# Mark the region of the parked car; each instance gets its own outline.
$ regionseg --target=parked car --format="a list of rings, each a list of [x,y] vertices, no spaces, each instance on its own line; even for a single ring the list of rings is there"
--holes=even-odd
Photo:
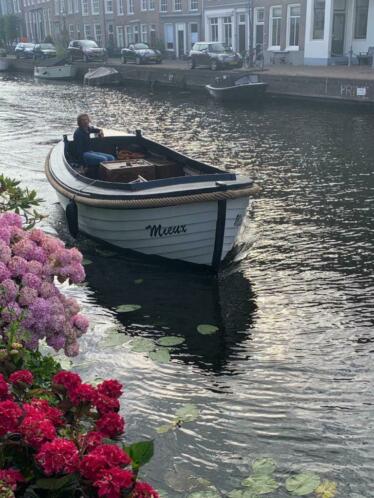
[[[99,47],[95,41],[91,40],[74,40],[69,43],[68,49],[68,53],[70,54],[71,60],[83,59],[85,62],[97,60],[103,61],[107,60],[107,54],[106,49]]]
[[[33,50],[34,48],[34,44],[32,43],[18,43],[15,48],[15,54],[17,59],[22,58],[28,58],[32,59],[34,54]]]
[[[242,67],[243,63],[241,55],[235,52],[230,48],[226,47],[222,42],[199,42],[194,44],[190,52],[191,70],[198,66],[208,66],[212,70],[217,70],[217,69],[234,67],[238,68]]]
[[[161,64],[162,60],[162,55],[160,51],[155,49],[150,48],[146,43],[138,43],[134,44],[131,44],[126,48],[121,49],[121,57],[124,64],[129,62],[133,62],[137,64],[144,64],[153,62],[157,64]]]
[[[43,59],[51,57],[56,57],[57,54],[56,49],[53,44],[49,43],[43,43],[39,44],[36,44],[33,49],[33,55],[34,59]]]

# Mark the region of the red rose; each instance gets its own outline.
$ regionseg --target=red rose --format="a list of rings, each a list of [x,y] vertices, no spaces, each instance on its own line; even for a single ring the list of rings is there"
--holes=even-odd
[[[20,418],[23,414],[22,409],[14,402],[10,400],[0,402],[0,436],[4,435],[8,432],[14,432],[18,431],[18,426]]]
[[[100,432],[105,436],[112,438],[123,434],[125,425],[124,419],[118,414],[113,412],[111,412],[102,416],[96,423],[96,429]]]
[[[122,494],[122,490],[126,490],[131,488],[133,484],[134,480],[134,475],[129,471],[124,470],[117,467],[112,468],[102,471],[99,477],[94,483],[94,485],[98,490],[98,496],[108,498],[120,498]]]
[[[33,377],[32,373],[28,370],[18,370],[10,375],[9,377],[9,381],[13,384],[23,383],[28,385],[32,385],[33,383]]]
[[[24,481],[24,479],[22,475],[18,470],[12,469],[2,469],[4,470],[0,470],[0,481],[4,482],[12,491],[16,491],[17,485],[19,483]]]
[[[76,406],[83,403],[89,403],[95,404],[97,397],[97,393],[96,389],[92,386],[88,384],[83,384],[83,383],[69,391],[69,396],[72,403]]]
[[[26,443],[35,448],[38,449],[42,446],[43,443],[53,440],[56,436],[56,431],[54,426],[50,420],[44,418],[42,414],[39,413],[35,414],[26,416],[19,427],[19,431],[23,436]]]
[[[57,438],[50,442],[44,443],[41,447],[35,458],[38,463],[42,468],[45,474],[48,476],[55,474],[69,474],[75,472],[79,467],[79,456],[78,449],[72,441],[61,438]]]
[[[123,393],[122,388],[123,387],[121,383],[120,383],[116,380],[106,380],[97,386],[97,388],[98,392],[107,396],[111,398],[119,398],[122,394]]]
[[[54,385],[63,386],[68,391],[75,388],[82,383],[81,379],[79,375],[73,372],[65,371],[60,371],[52,378],[52,382]]]
[[[120,404],[118,400],[119,399],[112,398],[103,394],[99,394],[96,401],[95,405],[100,415],[105,415],[106,413],[113,412],[118,412],[120,408]]]
[[[133,490],[132,494],[132,498],[159,498],[159,495],[148,483],[142,482],[137,481]]]

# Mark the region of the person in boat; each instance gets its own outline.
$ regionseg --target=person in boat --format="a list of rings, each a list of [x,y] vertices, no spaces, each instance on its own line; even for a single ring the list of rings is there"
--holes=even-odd
[[[79,161],[88,167],[94,167],[99,165],[102,161],[113,161],[116,159],[113,155],[101,152],[93,151],[92,148],[90,135],[91,133],[96,134],[100,137],[104,137],[103,130],[90,126],[90,119],[87,113],[78,114],[77,121],[78,127],[75,131],[73,137],[76,150],[76,154]]]

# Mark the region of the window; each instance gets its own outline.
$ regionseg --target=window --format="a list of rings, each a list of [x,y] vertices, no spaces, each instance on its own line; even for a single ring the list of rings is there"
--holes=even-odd
[[[122,26],[117,26],[116,29],[117,47],[119,48],[123,48],[125,44],[124,35],[124,27]]]
[[[134,43],[139,43],[140,40],[139,35],[139,26],[137,25],[136,24],[133,28],[133,39]]]
[[[141,0],[141,9],[142,11],[146,11],[148,7],[148,0]]]
[[[366,39],[367,35],[368,13],[369,0],[356,0],[355,5],[355,17],[354,34],[354,38],[359,39]]]
[[[114,46],[114,25],[112,24],[108,24],[108,47],[113,48]]]
[[[100,5],[99,0],[92,0],[91,3],[92,16],[93,15],[98,15],[100,13],[99,8]]]
[[[68,14],[72,14],[73,12],[73,0],[68,0],[67,3],[67,12]]]
[[[74,26],[73,24],[69,24],[69,36],[70,40],[74,39],[75,29],[74,31]]]
[[[281,25],[282,13],[282,7],[271,7],[270,12],[270,47],[280,48]]]
[[[165,41],[166,49],[171,50],[175,49],[174,48],[174,32],[173,25],[171,24],[165,24]]]
[[[96,24],[94,25],[94,29],[95,39],[96,41],[99,46],[102,46],[102,33],[101,24]]]
[[[182,9],[182,0],[174,0],[174,11],[181,11]]]
[[[324,32],[325,10],[325,0],[314,0],[313,34],[313,39],[324,39]]]
[[[299,39],[300,17],[300,5],[288,5],[288,24],[287,28],[288,46],[291,47],[297,47],[298,49],[299,43]]]
[[[148,43],[148,29],[147,25],[142,24],[141,27],[141,41],[145,43]]]
[[[133,31],[132,26],[126,26],[126,31],[127,45],[131,45],[129,44],[133,43]]]
[[[218,41],[218,18],[216,17],[210,19],[210,41]]]
[[[74,9],[75,13],[79,13],[79,0],[74,0]]]
[[[117,0],[117,3],[118,15],[124,15],[124,0]]]
[[[113,12],[113,0],[105,0],[105,13],[110,14],[114,13]]]
[[[223,17],[224,42],[224,44],[229,47],[232,46],[232,20],[231,16]]]
[[[168,0],[160,0],[160,12],[167,12],[168,8]]]
[[[198,0],[190,0],[190,9],[191,11],[195,11],[198,10]]]
[[[89,39],[91,36],[91,26],[87,24],[84,24],[83,28],[84,36],[85,39]]]
[[[134,0],[127,0],[128,12],[128,14],[134,14]]]
[[[88,0],[81,0],[82,11],[82,15],[85,16],[89,15],[89,9]]]
[[[197,41],[198,43],[198,24],[196,23],[191,23],[190,26],[190,40],[191,48]]]
[[[150,26],[150,38],[149,42],[151,47],[155,47],[156,45],[156,25],[152,24]]]
[[[256,24],[265,22],[264,21],[265,15],[264,8],[257,8],[256,11],[256,15],[255,20],[256,18]]]
[[[155,9],[155,0],[149,0],[149,9],[150,11],[154,11]]]
[[[54,5],[55,3],[55,15],[58,16],[59,14],[59,8],[60,10],[59,4],[59,0],[55,0]]]

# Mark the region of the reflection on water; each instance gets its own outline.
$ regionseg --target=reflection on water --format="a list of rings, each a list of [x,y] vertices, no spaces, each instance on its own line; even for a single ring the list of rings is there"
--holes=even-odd
[[[173,497],[187,495],[190,474],[208,479],[222,491],[234,490],[249,473],[252,458],[264,455],[274,456],[278,463],[277,478],[282,482],[291,471],[311,470],[338,483],[338,496],[352,498],[372,496],[374,459],[373,420],[374,363],[373,359],[374,248],[373,198],[374,115],[355,110],[313,105],[266,103],[260,108],[222,106],[200,94],[195,96],[165,92],[150,94],[137,89],[109,90],[70,84],[35,84],[31,78],[0,76],[0,161],[2,171],[22,179],[27,186],[37,189],[50,216],[44,225],[53,226],[69,241],[54,193],[44,178],[43,161],[51,145],[67,130],[74,130],[76,113],[89,110],[96,124],[115,129],[133,130],[141,127],[146,135],[204,161],[251,175],[263,188],[249,222],[257,241],[247,256],[228,266],[219,277],[115,255],[104,258],[101,247],[79,238],[79,247],[93,263],[87,266],[87,284],[66,290],[80,299],[92,325],[91,333],[82,338],[82,354],[76,361],[76,367],[87,379],[116,376],[126,384],[125,412],[129,442],[142,437],[156,438],[156,457],[145,469],[146,478]],[[173,349],[170,364],[156,364],[145,353],[135,353],[126,344],[105,348],[105,340],[111,327],[131,336],[153,338],[176,334],[186,338],[185,343]],[[173,419],[173,413],[184,403],[194,403],[200,408],[200,418],[176,431],[160,436],[154,429]],[[219,333],[202,337],[195,328],[203,322],[219,326]],[[114,308],[120,304],[141,304],[140,311],[118,315]],[[269,497],[287,497],[283,486]]]

